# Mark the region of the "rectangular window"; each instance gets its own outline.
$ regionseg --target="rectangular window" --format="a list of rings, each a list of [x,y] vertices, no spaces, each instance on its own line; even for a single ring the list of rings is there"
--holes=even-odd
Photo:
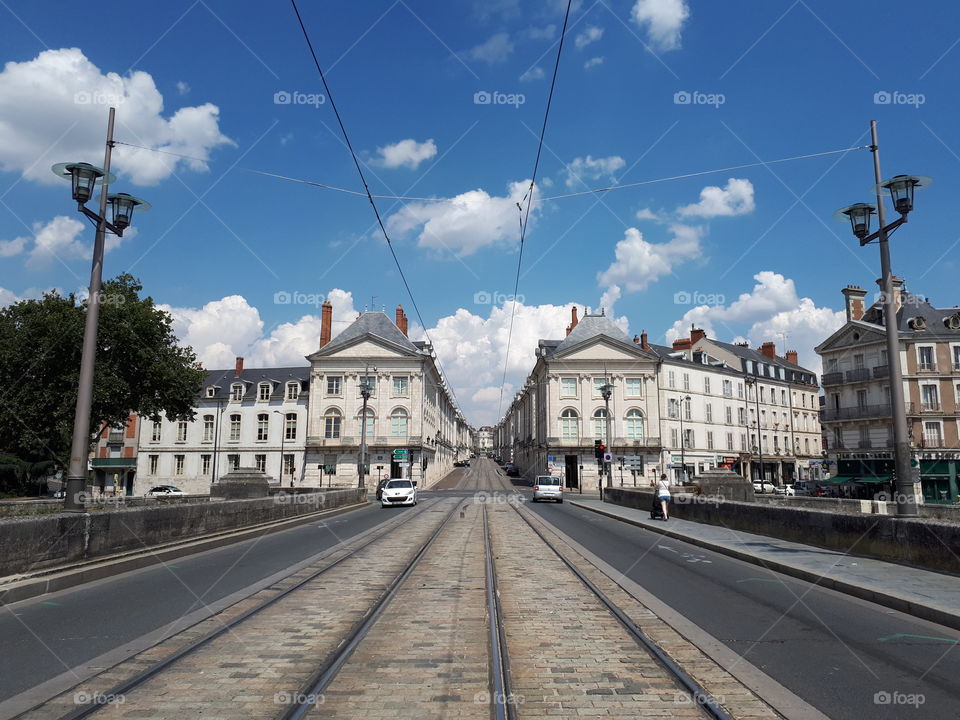
[[[711,391],[711,381],[710,377],[706,376],[704,378],[704,392],[709,395]]]
[[[742,408],[738,408],[738,423],[741,425],[746,425],[747,421],[745,408],[740,407]]]
[[[149,456],[149,466],[148,475],[157,475],[159,456],[154,454]]]
[[[734,439],[733,433],[726,433],[726,447],[729,451],[733,451],[734,447]]]
[[[607,378],[593,378],[593,397],[602,397],[602,387],[607,384]]]
[[[178,422],[177,439],[178,442],[185,442],[187,439],[187,422],[183,421]]]
[[[338,396],[342,395],[342,376],[326,376],[326,395],[331,396]]]
[[[409,393],[409,378],[406,376],[394,376],[392,379],[392,393],[394,397],[406,397]]]
[[[922,410],[929,410],[936,411],[940,409],[938,385],[921,385],[921,396]]]
[[[271,394],[271,385],[268,383],[261,383],[258,389],[258,399],[261,401],[269,401]]]
[[[684,434],[684,447],[689,449],[695,447],[695,437],[693,429],[685,429]]]
[[[724,379],[722,387],[723,395],[727,397],[732,397],[732,380]]]
[[[214,422],[214,415],[205,415],[203,423],[203,442],[212,442],[214,438],[214,433],[215,429]]]
[[[674,419],[679,418],[679,401],[672,398],[668,400],[668,417]]]
[[[241,433],[241,416],[238,414],[234,414],[230,416],[230,430],[229,439],[232,441],[239,441]]]
[[[285,420],[285,440],[296,440],[297,434],[297,417],[296,413],[287,413]]]
[[[300,390],[300,382],[289,382],[286,386],[286,399],[289,401],[293,401],[298,399]]]
[[[255,465],[257,469],[261,472],[266,472],[266,454],[255,454]]]
[[[728,405],[725,409],[725,420],[726,424],[733,424],[732,415],[732,408]]]
[[[231,386],[231,401],[241,401],[243,397],[244,391],[244,387],[242,383],[236,383]]]
[[[684,412],[684,419],[688,420],[692,420],[692,411],[691,400],[687,399],[683,404]]]
[[[675,388],[675,372],[671,369],[668,373],[668,388]]]
[[[292,478],[294,474],[295,470],[295,464],[294,466],[295,456],[292,454],[286,454],[282,457],[284,457],[283,470],[283,474],[288,477]]]
[[[960,345],[953,345],[952,348],[952,362],[954,370],[960,370]]]
[[[678,447],[679,443],[678,442],[678,428],[671,428],[671,447]]]
[[[640,378],[627,378],[625,381],[625,387],[626,397],[641,397],[643,393],[643,380]]]
[[[707,402],[705,409],[706,422],[713,422],[713,417],[712,404]]]
[[[183,475],[184,473],[185,455],[179,454],[174,455],[174,475],[179,476]]]
[[[737,384],[738,394],[738,398],[743,399],[744,397],[744,388],[743,383],[739,383]]]
[[[154,442],[159,442],[161,439],[161,427],[162,429],[161,421],[155,421],[152,423],[152,427],[151,440]]]
[[[231,471],[235,471],[239,468],[240,464],[240,454],[229,454],[227,457],[229,467]]]
[[[917,348],[918,354],[918,366],[920,370],[935,370],[935,363],[934,348],[930,346],[921,346]]]
[[[707,438],[707,448],[712,450],[714,447],[714,437],[712,431],[708,431],[706,436]]]
[[[257,441],[267,441],[269,437],[269,415],[265,414],[258,414],[257,435]]]
[[[788,404],[787,401],[786,391],[785,390],[781,390],[781,404],[785,406]]]
[[[201,457],[201,475],[209,475],[211,467],[211,460],[212,456],[208,454],[202,454]]]
[[[571,378],[565,377],[561,379],[561,385],[560,387],[561,397],[572,398],[577,397],[577,384],[578,386],[577,378]]]
[[[370,397],[376,397],[377,380],[377,376],[358,376],[358,388],[357,392],[359,397],[361,395],[364,384],[366,385],[370,393]]]
[[[689,373],[683,373],[683,389],[685,390],[689,390],[690,388],[690,378]]]

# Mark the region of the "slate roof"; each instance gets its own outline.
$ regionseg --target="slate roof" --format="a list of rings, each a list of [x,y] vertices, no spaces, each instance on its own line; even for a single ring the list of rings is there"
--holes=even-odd
[[[921,336],[928,336],[948,337],[952,339],[960,339],[960,329],[954,330],[947,327],[944,323],[944,319],[960,313],[960,307],[936,308],[930,304],[929,299],[903,290],[901,294],[902,303],[897,315],[897,323],[900,333]],[[864,314],[862,321],[883,326],[883,307],[878,301],[872,305]],[[923,317],[926,323],[926,330],[914,330],[910,325],[910,321],[917,317]]]
[[[732,375],[742,375],[742,369],[731,367],[725,364],[718,364],[700,365],[687,358],[684,351],[675,350],[669,346],[648,343],[650,351],[664,359],[674,363],[691,365],[699,367],[706,367],[713,371],[721,372],[725,372]],[[676,353],[683,353],[683,357],[671,357]],[[709,356],[711,360],[717,361],[720,359]]]
[[[419,352],[418,348],[405,336],[388,316],[384,312],[375,311],[362,313],[355,321],[320,350],[325,353],[334,350],[368,334],[380,338],[414,353]]]
[[[301,386],[301,394],[309,392],[310,366],[300,367],[266,368],[245,368],[238,379],[234,368],[209,371],[200,388],[199,394],[202,399],[230,399],[230,386],[237,382],[243,382],[245,386],[245,397],[253,397],[257,391],[256,386],[263,381],[269,381],[274,383],[271,397],[282,397],[285,392],[286,383],[290,381],[299,381]],[[206,394],[206,389],[211,386],[216,386],[215,394],[209,398]]]
[[[606,316],[602,315],[585,315],[563,340],[540,340],[539,345],[547,356],[561,352],[597,336],[605,336],[627,344],[634,345],[629,337]]]

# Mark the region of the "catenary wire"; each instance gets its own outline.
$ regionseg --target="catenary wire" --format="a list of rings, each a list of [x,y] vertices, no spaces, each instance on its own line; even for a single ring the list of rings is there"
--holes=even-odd
[[[426,338],[432,347],[433,343],[400,262],[368,185],[359,160],[353,147],[324,75],[308,32],[304,24],[295,0],[290,0],[310,53],[323,85],[326,96],[337,120],[346,145],[350,153],[379,227],[385,239],[419,322]],[[439,356],[434,353],[437,366],[446,388],[452,397],[459,412],[459,403],[451,383],[447,382],[445,373]]]
[[[543,147],[546,130],[556,84],[561,56],[572,3],[572,0],[568,0],[559,42],[541,129],[530,184],[526,194],[517,205],[521,218],[518,257],[511,312],[498,405],[498,418],[502,412],[503,395],[508,365],[516,312],[518,292],[525,238],[536,189],[536,179]],[[526,209],[521,208],[526,201]]]

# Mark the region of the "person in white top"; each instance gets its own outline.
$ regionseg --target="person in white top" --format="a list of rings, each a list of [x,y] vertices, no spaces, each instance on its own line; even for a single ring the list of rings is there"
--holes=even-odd
[[[671,494],[669,488],[669,483],[666,474],[662,474],[656,486],[656,494],[657,500],[661,503],[663,520],[667,521],[669,517],[668,512],[668,507],[671,500]]]

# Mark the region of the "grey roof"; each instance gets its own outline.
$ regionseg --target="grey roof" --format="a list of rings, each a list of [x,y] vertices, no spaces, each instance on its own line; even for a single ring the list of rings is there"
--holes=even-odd
[[[669,346],[648,343],[651,352],[670,362],[681,364],[696,365],[698,364],[687,358],[684,351],[675,350]],[[726,364],[716,365],[707,365],[712,371],[725,372],[732,375],[742,375],[742,369],[730,367]],[[683,357],[672,357],[678,353],[683,353]],[[707,354],[713,360],[719,362],[719,359]]]
[[[320,350],[325,353],[334,350],[366,335],[370,335],[380,338],[414,353],[418,353],[418,349],[383,312],[364,312],[349,326]]]
[[[206,398],[206,388],[212,386],[216,388],[215,393],[211,399],[224,399],[229,398],[231,385],[237,382],[243,382],[247,387],[254,386],[263,381],[274,382],[273,395],[282,395],[285,391],[285,384],[290,381],[299,381],[301,385],[301,393],[307,392],[309,383],[311,367],[307,366],[297,367],[265,368],[245,368],[238,378],[234,368],[209,371],[201,386],[200,393],[201,397]]]
[[[760,362],[781,367],[792,370],[800,370],[806,372],[813,372],[789,361],[784,358],[779,356],[772,358],[764,354],[759,350],[730,343],[722,342],[711,338],[709,341],[745,360],[751,360],[755,362]]]
[[[897,315],[898,327],[901,333],[915,334],[922,336],[941,336],[953,339],[960,338],[960,329],[956,330],[951,329],[944,324],[944,319],[960,313],[960,307],[936,308],[930,304],[929,299],[909,292],[904,289],[901,294],[902,303]],[[862,321],[879,325],[883,325],[883,309],[879,302],[873,304],[864,314]],[[914,330],[911,326],[911,321],[917,317],[923,317],[926,325],[926,330]]]
[[[633,344],[629,337],[605,315],[585,315],[565,338],[552,348],[551,353],[563,351],[597,336],[604,336],[628,344]],[[546,346],[546,342],[541,342],[542,347]]]

